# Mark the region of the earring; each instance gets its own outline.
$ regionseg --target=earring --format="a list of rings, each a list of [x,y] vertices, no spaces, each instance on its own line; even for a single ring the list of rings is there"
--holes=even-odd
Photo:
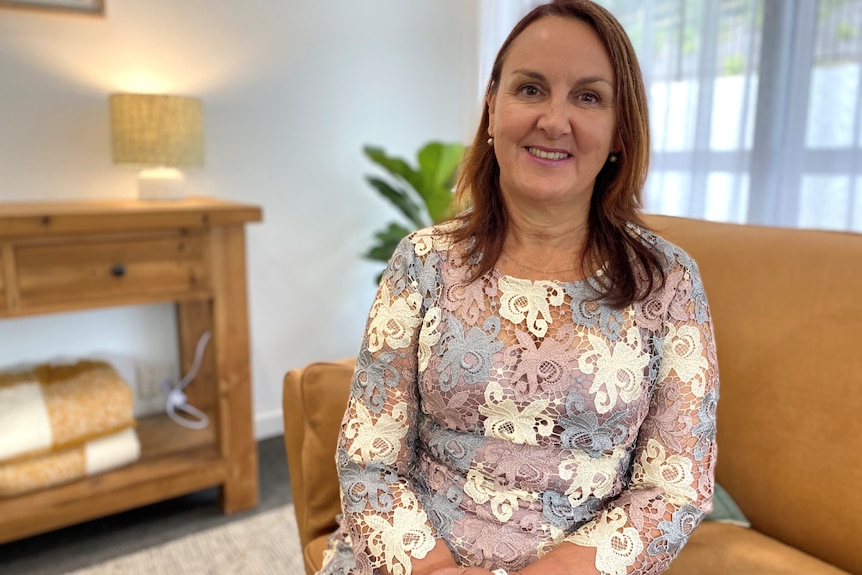
[[[618,160],[618,154],[614,153],[611,153],[609,156],[608,161],[612,163],[616,163]]]
[[[494,141],[493,137],[489,137],[487,140],[487,142],[489,146],[493,146]]]

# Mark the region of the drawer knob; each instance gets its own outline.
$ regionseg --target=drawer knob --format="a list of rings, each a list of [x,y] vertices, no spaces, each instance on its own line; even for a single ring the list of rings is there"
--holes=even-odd
[[[125,275],[126,271],[124,264],[119,263],[112,266],[111,271],[112,276],[117,277],[122,277]]]

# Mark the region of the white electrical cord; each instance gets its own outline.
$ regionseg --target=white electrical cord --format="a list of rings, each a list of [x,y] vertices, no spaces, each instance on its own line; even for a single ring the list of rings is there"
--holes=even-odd
[[[201,335],[196,348],[193,364],[188,373],[174,386],[167,380],[162,381],[163,391],[167,394],[166,409],[168,416],[179,425],[196,430],[204,429],[209,424],[209,418],[203,411],[188,404],[188,399],[183,389],[189,385],[199,370],[205,348],[211,337],[211,333],[208,329]],[[191,417],[184,416],[179,413],[183,412]]]

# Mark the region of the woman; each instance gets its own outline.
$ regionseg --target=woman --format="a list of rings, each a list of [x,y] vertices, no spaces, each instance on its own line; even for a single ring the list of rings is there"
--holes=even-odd
[[[481,124],[460,176],[458,192],[472,207],[446,225],[416,232],[402,241],[384,274],[364,335],[336,457],[343,491],[343,527],[332,539],[323,572],[453,575],[504,573],[524,575],[658,573],[666,568],[711,504],[715,458],[715,410],[718,382],[712,324],[696,265],[684,252],[643,228],[637,214],[648,161],[647,102],[633,49],[620,25],[608,12],[586,0],[559,0],[534,10],[517,25],[503,45],[493,68]]]

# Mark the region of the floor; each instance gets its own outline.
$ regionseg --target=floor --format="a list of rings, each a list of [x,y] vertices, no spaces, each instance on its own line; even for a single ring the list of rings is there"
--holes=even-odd
[[[11,543],[0,545],[0,574],[5,575],[59,575],[174,539],[190,533],[223,524],[235,519],[277,507],[292,501],[284,447],[283,436],[259,441],[260,504],[256,509],[228,516],[222,515],[216,504],[218,490],[212,489]]]

